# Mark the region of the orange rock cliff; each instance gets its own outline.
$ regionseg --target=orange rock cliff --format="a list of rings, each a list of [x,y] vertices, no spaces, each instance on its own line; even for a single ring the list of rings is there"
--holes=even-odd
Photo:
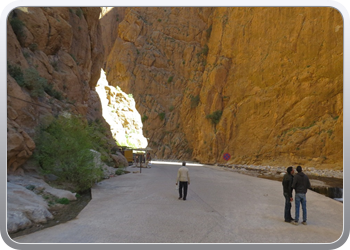
[[[144,133],[158,158],[191,159],[206,163],[224,163],[223,154],[228,153],[232,156],[228,163],[245,164],[293,165],[299,164],[321,168],[342,169],[343,89],[343,22],[341,14],[334,8],[257,8],[253,7],[231,8],[115,8],[106,13],[101,20],[105,47],[105,68],[109,82],[134,95],[138,109],[144,121]]]
[[[9,20],[20,20],[24,25],[20,32],[8,20],[8,64],[16,65],[22,69],[32,68],[62,95],[61,100],[48,95],[40,99],[34,98],[9,73],[7,82],[8,124],[8,169],[15,170],[27,161],[35,148],[33,138],[35,130],[44,114],[67,110],[82,115],[88,119],[102,119],[102,107],[95,88],[102,67],[110,85],[120,88],[128,94],[132,94],[143,122],[143,132],[153,150],[153,158],[195,160],[203,163],[256,164],[278,166],[298,165],[339,170],[343,169],[343,18],[336,9],[321,7],[260,8],[256,7],[227,8],[221,7],[203,8],[199,7],[99,8],[53,8],[17,8],[10,14]],[[229,162],[222,158],[226,152],[232,156]]]

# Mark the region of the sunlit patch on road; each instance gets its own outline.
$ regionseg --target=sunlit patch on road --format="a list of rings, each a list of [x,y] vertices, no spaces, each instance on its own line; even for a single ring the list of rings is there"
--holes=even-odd
[[[179,164],[179,167],[182,163],[182,161],[173,161],[175,162],[169,161],[153,161],[152,159],[151,164],[163,164],[170,165]],[[189,166],[205,166],[202,164],[196,163],[186,162],[186,165]]]

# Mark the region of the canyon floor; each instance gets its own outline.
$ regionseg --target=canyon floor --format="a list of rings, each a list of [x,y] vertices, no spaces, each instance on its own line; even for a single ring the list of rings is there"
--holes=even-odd
[[[130,168],[131,173],[106,180],[99,183],[92,189],[92,199],[89,203],[79,214],[76,219],[30,234],[13,238],[15,242],[22,243],[331,243],[336,241],[341,237],[343,228],[343,204],[310,190],[307,194],[308,208],[308,226],[301,225],[296,226],[284,222],[283,218],[284,200],[281,189],[281,183],[276,181],[244,175],[213,166],[202,167],[188,164],[191,180],[187,201],[178,200],[178,194],[175,188],[176,176],[180,163],[165,164],[164,162],[152,163],[152,168],[142,169],[140,174],[136,168]],[[295,214],[293,205],[291,214]]]
[[[52,210],[50,212],[54,215],[54,219],[49,221],[45,224],[38,223],[29,228],[10,234],[10,238],[15,238],[21,236],[33,233],[44,229],[50,227],[75,219],[82,210],[87,206],[91,199],[91,190],[89,190],[84,193],[75,201],[71,202],[60,209]],[[312,188],[317,192],[324,191],[329,187],[334,188],[343,188],[343,179],[337,178],[309,175],[310,178],[313,183],[318,185]],[[282,181],[283,176],[279,175],[266,175],[266,171],[248,171],[244,172],[239,172],[248,175],[263,178],[278,181]],[[126,171],[129,173],[138,171],[138,168],[134,165],[129,167],[130,171]],[[233,169],[222,168],[227,171],[236,171]],[[324,195],[328,195],[325,191]]]

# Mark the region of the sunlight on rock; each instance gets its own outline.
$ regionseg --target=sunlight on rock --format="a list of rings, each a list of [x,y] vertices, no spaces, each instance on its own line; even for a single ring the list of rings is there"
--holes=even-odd
[[[138,112],[135,106],[135,101],[132,96],[125,93],[118,87],[109,86],[105,73],[101,68],[101,75],[95,89],[100,98],[102,106],[102,115],[111,128],[111,133],[119,146],[126,146],[134,148],[143,148],[147,147],[147,139],[143,135],[142,130],[143,126],[140,114]]]
[[[109,12],[115,7],[101,7],[101,12],[99,18],[100,19],[104,17],[104,16],[108,14],[108,12]]]

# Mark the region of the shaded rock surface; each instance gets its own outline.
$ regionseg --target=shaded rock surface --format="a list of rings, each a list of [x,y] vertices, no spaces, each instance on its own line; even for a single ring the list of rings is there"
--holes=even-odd
[[[39,223],[44,223],[53,218],[48,209],[48,201],[42,197],[48,197],[65,198],[72,201],[76,199],[75,194],[68,191],[50,187],[47,183],[36,174],[39,167],[29,161],[36,147],[34,140],[38,127],[47,122],[47,117],[51,118],[66,113],[77,115],[89,121],[99,120],[103,122],[102,109],[95,88],[103,62],[104,51],[99,20],[100,8],[87,8],[73,7],[69,8],[45,7],[41,8],[33,7],[20,7],[12,10],[8,17],[7,26],[7,163],[8,181],[7,185],[8,221],[8,231],[12,233]],[[115,144],[111,134],[104,139]],[[60,204],[54,204],[59,210]],[[104,123],[105,127],[109,128],[108,124]]]
[[[94,88],[99,78],[101,67],[103,63],[103,55],[104,51],[101,34],[101,27],[99,21],[100,8],[84,8],[74,7],[68,8],[46,7],[41,8],[33,7],[20,7],[13,10],[9,15],[7,25],[7,61],[8,65],[7,84],[7,103],[8,117],[7,124],[8,130],[7,137],[8,145],[7,152],[8,164],[7,168],[10,173],[21,172],[24,165],[31,156],[35,148],[34,138],[36,129],[43,121],[44,117],[56,115],[64,111],[81,116],[89,120],[99,119],[103,121],[101,104],[96,96]],[[93,107],[90,100],[94,100]]]

